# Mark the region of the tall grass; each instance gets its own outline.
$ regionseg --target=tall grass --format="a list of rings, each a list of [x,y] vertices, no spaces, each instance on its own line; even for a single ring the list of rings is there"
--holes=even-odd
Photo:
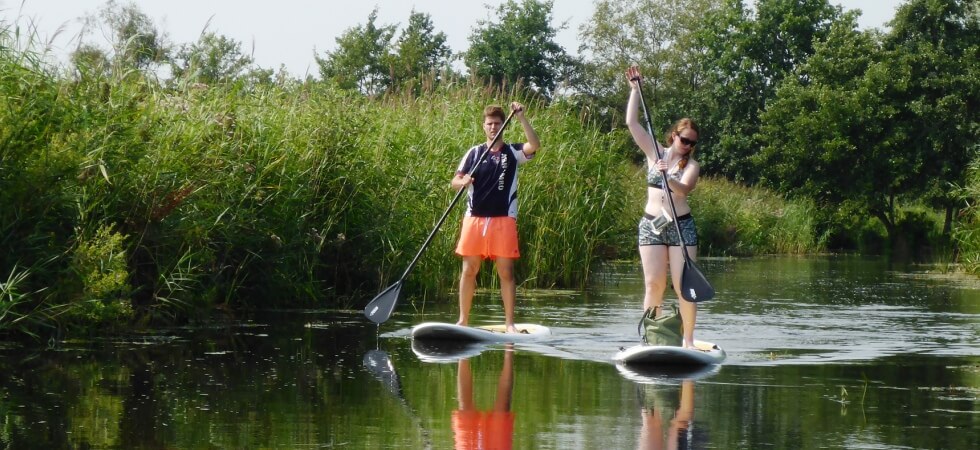
[[[389,278],[400,275],[455,195],[448,183],[466,149],[485,140],[481,128],[483,108],[488,104],[506,105],[514,99],[526,103],[529,118],[542,139],[542,148],[534,159],[522,167],[519,177],[519,223],[522,256],[517,267],[519,277],[531,286],[583,286],[589,279],[592,269],[627,230],[619,226],[626,199],[620,194],[630,181],[631,168],[611,151],[615,138],[594,130],[567,105],[556,103],[547,107],[534,99],[521,97],[518,90],[505,92],[471,84],[441,89],[419,98],[398,96],[385,99],[376,111],[378,127],[366,134],[364,151],[380,172],[378,188],[387,203],[375,212],[389,252],[382,260]],[[464,205],[460,203],[421,260],[411,283],[425,293],[444,293],[456,286],[460,260],[453,253]],[[504,142],[523,142],[526,138],[515,120],[505,132]],[[485,281],[492,281],[491,270],[485,270]]]
[[[644,171],[622,157],[633,148],[626,132],[601,133],[584,112],[562,101],[545,104],[514,89],[489,88],[463,80],[445,83],[420,95],[393,95],[374,100],[320,83],[198,85],[176,82],[168,87],[143,72],[74,66],[70,75],[46,69],[37,56],[0,44],[0,205],[0,271],[13,274],[3,287],[10,314],[33,310],[38,324],[79,327],[131,326],[141,321],[203,319],[215,308],[357,307],[400,276],[456,193],[448,184],[465,149],[484,140],[480,116],[485,105],[522,101],[543,145],[536,159],[521,168],[519,183],[521,258],[517,266],[519,280],[527,287],[580,287],[588,284],[597,264],[611,258],[636,258],[636,226],[645,195]],[[694,196],[705,254],[799,253],[820,249],[811,220],[812,205],[784,202],[774,195],[705,178]],[[460,261],[454,252],[463,204],[452,213],[409,278],[406,290],[412,303],[455,290]],[[507,143],[526,139],[516,121],[504,133]],[[0,329],[11,329],[10,316],[0,316]],[[483,283],[494,279],[488,265]]]
[[[690,201],[696,213],[700,236],[699,253],[713,255],[800,254],[821,251],[824,245],[823,239],[816,235],[817,226],[814,204],[807,201],[787,201],[774,193],[760,188],[750,188],[723,180],[705,177],[699,181],[697,189],[691,196]]]
[[[980,276],[980,206],[978,202],[980,198],[980,161],[974,161],[970,166],[967,184],[961,188],[959,193],[964,202],[965,206],[960,212],[960,216],[953,231],[953,238],[959,253],[959,261],[965,271]]]
[[[69,307],[64,319],[102,326],[140,319],[201,317],[215,307],[358,306],[365,298],[400,275],[454,195],[448,183],[464,150],[482,140],[481,113],[485,105],[519,100],[528,104],[529,116],[543,136],[544,150],[522,173],[523,278],[533,285],[584,285],[603,251],[623,233],[616,229],[623,203],[619,195],[630,168],[610,151],[611,137],[595,132],[566,105],[547,106],[516,93],[464,83],[446,86],[425,95],[369,99],[320,84],[178,86],[170,90],[140,72],[78,67],[70,77],[49,72],[9,51],[2,56],[0,131],[0,199],[6,207],[0,214],[3,268],[21,264],[33,270],[19,293],[55,286],[34,302]],[[459,262],[453,252],[462,206],[448,220],[408,282],[416,298],[443,294],[454,287]],[[505,141],[524,140],[519,125],[508,129]]]

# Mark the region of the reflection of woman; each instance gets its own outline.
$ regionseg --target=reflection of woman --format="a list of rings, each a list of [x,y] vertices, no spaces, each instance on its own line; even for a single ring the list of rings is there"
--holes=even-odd
[[[682,381],[679,404],[670,420],[665,442],[664,431],[664,419],[663,412],[668,410],[673,405],[654,404],[641,406],[642,426],[637,448],[643,450],[649,450],[694,448],[690,439],[690,433],[694,412],[694,382],[689,380]]]
[[[473,395],[472,373],[467,359],[459,360],[458,367],[457,381],[459,409],[453,412],[452,421],[456,449],[512,449],[514,413],[510,411],[513,382],[513,345],[509,343],[505,350],[503,366],[498,380],[496,396],[493,407],[490,411],[476,411]]]

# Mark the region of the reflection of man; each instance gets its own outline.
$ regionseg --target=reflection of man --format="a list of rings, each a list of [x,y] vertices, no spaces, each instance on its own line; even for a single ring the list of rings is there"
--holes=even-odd
[[[472,373],[468,359],[461,359],[458,363],[458,395],[459,409],[453,412],[452,421],[456,449],[512,449],[514,413],[510,411],[513,382],[513,345],[509,343],[504,352],[504,361],[498,381],[494,405],[491,411],[476,411],[473,395]]]
[[[690,380],[684,380],[681,385],[679,405],[674,412],[667,431],[666,444],[664,446],[663,417],[661,412],[668,409],[673,405],[657,404],[643,405],[641,409],[642,421],[642,427],[637,448],[642,450],[690,448],[690,444],[688,435],[694,412],[694,383]]]

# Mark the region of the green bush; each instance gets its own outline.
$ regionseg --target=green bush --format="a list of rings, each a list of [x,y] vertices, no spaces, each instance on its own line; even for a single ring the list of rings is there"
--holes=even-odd
[[[101,226],[90,238],[79,234],[79,241],[71,259],[71,268],[81,282],[80,297],[73,305],[69,315],[81,317],[85,322],[98,325],[103,324],[125,323],[132,319],[133,311],[130,299],[130,287],[124,236],[114,231],[111,226]]]

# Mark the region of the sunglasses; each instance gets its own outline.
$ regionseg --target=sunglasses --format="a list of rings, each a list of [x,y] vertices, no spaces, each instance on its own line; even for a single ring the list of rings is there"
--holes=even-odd
[[[698,141],[696,140],[691,140],[679,135],[678,136],[679,140],[684,144],[688,146],[692,147],[696,146]]]

